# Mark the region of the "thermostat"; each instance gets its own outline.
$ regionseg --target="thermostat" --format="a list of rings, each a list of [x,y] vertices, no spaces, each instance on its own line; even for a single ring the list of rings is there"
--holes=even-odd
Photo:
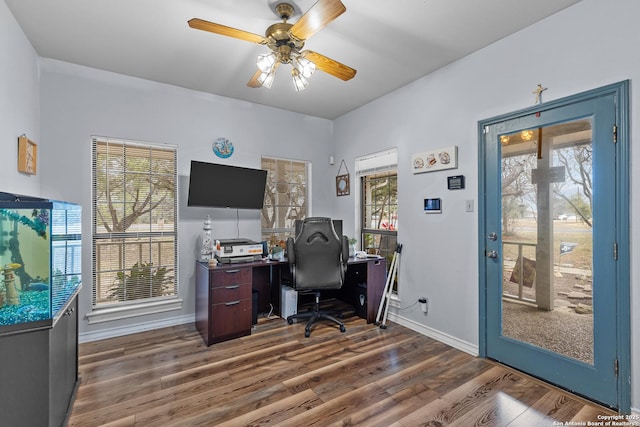
[[[464,175],[458,175],[456,176],[451,176],[447,177],[447,181],[448,187],[449,190],[453,190],[464,189],[465,187],[465,179]]]
[[[441,213],[441,199],[439,198],[426,198],[428,199],[424,199],[424,213]]]

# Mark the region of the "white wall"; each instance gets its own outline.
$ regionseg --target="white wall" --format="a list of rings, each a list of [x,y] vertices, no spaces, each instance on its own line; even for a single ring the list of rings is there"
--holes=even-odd
[[[0,160],[0,192],[6,192],[36,196],[40,195],[40,180],[41,174],[31,175],[19,173],[17,169],[18,147],[17,143],[19,135],[26,134],[28,138],[40,146],[38,99],[38,58],[34,50],[10,12],[4,1],[0,1]]]
[[[478,213],[465,213],[465,199],[473,199],[477,208],[478,121],[533,105],[533,91],[539,82],[549,89],[542,94],[545,102],[627,79],[640,81],[640,57],[637,53],[640,37],[636,22],[640,14],[640,3],[635,0],[583,0],[582,2],[425,77],[336,120],[333,124],[337,158],[345,158],[351,166],[356,156],[397,145],[399,153],[399,224],[398,239],[403,245],[400,279],[401,306],[407,306],[423,295],[430,298],[430,310],[427,318],[419,310],[397,312],[399,318],[460,342],[462,347],[478,349],[479,324],[477,227]],[[634,219],[631,225],[632,392],[632,407],[640,408],[640,316],[635,308],[640,307],[640,273],[634,266],[640,265],[640,254],[635,249],[640,243],[640,236]],[[413,175],[410,166],[410,154],[457,144],[459,151],[459,165],[457,170]],[[444,213],[440,215],[423,215],[422,200],[426,197],[442,197]],[[631,219],[640,207],[640,177],[633,173],[632,165]],[[446,175],[462,174],[466,176],[466,190],[447,191]],[[335,202],[336,215],[353,216],[354,198],[341,198]],[[640,134],[640,119],[633,113],[631,135]],[[640,151],[634,149],[632,141],[630,165],[640,163]],[[640,105],[640,92],[632,89],[631,105]]]
[[[328,159],[332,143],[332,123],[327,120],[225,98],[47,59],[43,59],[41,69],[41,130],[43,141],[41,155],[42,193],[53,198],[75,202],[83,205],[83,274],[85,286],[79,295],[80,334],[97,334],[104,330],[125,327],[131,330],[154,321],[193,320],[194,309],[195,261],[199,254],[199,244],[203,223],[208,213],[212,217],[214,238],[245,237],[260,240],[260,217],[257,211],[240,210],[239,232],[236,222],[236,210],[195,208],[186,206],[190,160],[197,160],[241,166],[259,168],[262,155],[311,161],[313,170],[312,199],[318,214],[330,214],[333,179],[327,179],[329,166]],[[178,146],[179,204],[179,294],[184,300],[183,311],[97,324],[88,325],[85,315],[91,308],[91,135],[105,136]],[[211,144],[219,137],[227,137],[234,145],[234,155],[225,161],[214,156]],[[218,182],[211,185],[232,185],[232,183]]]

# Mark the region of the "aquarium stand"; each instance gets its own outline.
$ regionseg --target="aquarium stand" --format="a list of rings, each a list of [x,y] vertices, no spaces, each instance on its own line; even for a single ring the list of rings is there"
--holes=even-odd
[[[72,403],[78,379],[78,333],[77,296],[81,286],[82,260],[82,212],[80,206],[73,203],[0,192],[0,426],[18,426],[57,427],[64,426]]]
[[[3,409],[0,415],[0,425],[13,426],[40,426],[59,427],[65,425],[67,417],[70,412],[78,380],[78,336],[77,297],[73,297],[63,313],[50,328],[41,328],[0,335],[0,373],[0,404]]]

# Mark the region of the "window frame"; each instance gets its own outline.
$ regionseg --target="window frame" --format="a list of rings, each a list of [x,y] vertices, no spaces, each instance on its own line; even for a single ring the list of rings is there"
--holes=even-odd
[[[178,298],[179,289],[178,248],[178,181],[177,177],[178,159],[178,151],[176,146],[94,136],[92,140],[92,194],[91,198],[92,214],[92,290],[91,311],[87,315],[88,323],[95,323],[173,310],[182,309],[182,299]],[[98,152],[111,146],[118,147],[123,153],[120,159],[124,165],[127,151],[149,151],[149,173],[142,172],[142,177],[148,177],[150,183],[152,177],[159,176],[173,184],[173,191],[169,191],[169,202],[154,206],[144,215],[149,217],[148,224],[133,222],[142,228],[132,231],[127,224],[123,231],[113,230],[100,230],[98,224],[98,205],[106,200],[99,200],[98,191],[98,175],[111,169],[99,169],[98,160]],[[116,262],[120,266],[115,269],[99,270],[98,250],[100,241],[118,240],[122,250],[126,250],[127,245],[140,246],[137,253],[140,267],[144,266],[146,258],[153,265],[153,259],[161,259],[152,274],[158,274],[158,266],[166,267],[167,277],[162,276],[163,295],[146,297],[136,293],[132,299],[118,296],[115,300],[98,302],[98,294],[108,292],[114,287],[99,287],[98,274],[110,272],[113,276],[119,272],[125,277],[132,269],[132,261],[128,259],[126,254],[120,256]],[[168,160],[167,172],[153,170],[152,161]],[[125,175],[134,173],[140,175],[141,171],[125,166],[119,171],[117,167],[110,170]],[[123,216],[125,211],[126,198],[124,189],[122,192]],[[173,221],[167,222],[163,213],[173,217]],[[159,214],[157,222],[151,219]],[[136,219],[144,218],[139,215]]]
[[[294,237],[295,229],[295,219],[302,220],[311,215],[311,188],[312,166],[311,161],[275,157],[271,156],[261,156],[261,168],[268,171],[267,180],[267,184],[265,190],[265,202],[261,214],[261,235],[263,240],[268,242],[269,252],[273,246],[280,245],[285,241],[287,237]],[[272,168],[265,167],[265,161],[270,162],[275,162],[275,167],[288,164],[290,169],[295,165],[298,167],[304,166],[305,172],[305,180],[303,183],[291,181],[274,180],[272,176]],[[304,202],[301,206],[289,204],[286,205],[277,203],[277,194],[274,198],[272,190],[278,191],[276,187],[279,184],[284,184],[287,188],[293,185],[297,186],[304,185]],[[268,209],[273,208],[276,216],[275,210],[277,206],[290,209],[287,215],[291,215],[290,208],[303,208],[302,212],[298,212],[294,218],[275,218],[276,226],[279,220],[285,223],[290,220],[291,222],[290,226],[285,225],[273,227],[264,227],[265,221],[268,217]],[[276,204],[272,206],[269,202],[270,197]]]
[[[388,247],[381,248],[379,244],[376,252],[387,260],[387,267],[390,266],[397,243],[398,199],[398,157],[397,148],[390,148],[390,149],[356,158],[356,175],[359,179],[359,211],[356,218],[357,223],[360,229],[358,243],[360,250],[368,251],[364,244],[367,235],[372,235],[381,236],[376,240],[381,240],[385,237],[391,238]],[[367,178],[372,177],[378,178],[393,174],[395,178],[395,209],[389,209],[389,213],[395,212],[395,218],[388,218],[389,229],[393,224],[394,230],[388,229],[372,228],[368,223],[366,199],[367,194],[366,183]],[[398,289],[398,275],[393,285],[392,291],[397,297]]]

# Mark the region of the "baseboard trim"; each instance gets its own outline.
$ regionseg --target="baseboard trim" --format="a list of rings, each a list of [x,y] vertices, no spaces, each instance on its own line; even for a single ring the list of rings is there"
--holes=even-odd
[[[98,331],[79,333],[78,339],[80,343],[95,341],[110,338],[141,332],[189,323],[195,322],[195,314],[187,315],[167,318],[155,321],[144,322],[117,327],[102,329]]]
[[[459,339],[447,334],[414,321],[390,312],[389,315],[389,320],[399,324],[423,335],[441,342],[459,350],[463,351],[474,356],[479,356],[479,350],[478,346]]]

